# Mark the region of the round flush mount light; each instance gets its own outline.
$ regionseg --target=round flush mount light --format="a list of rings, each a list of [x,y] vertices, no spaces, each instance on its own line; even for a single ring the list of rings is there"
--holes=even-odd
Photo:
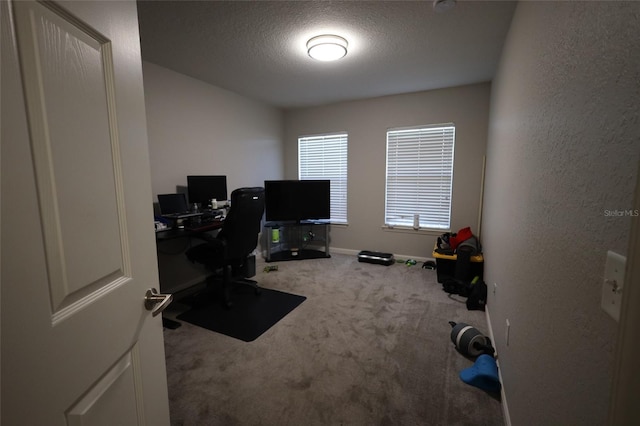
[[[433,3],[433,9],[438,13],[443,13],[448,11],[452,9],[456,6],[456,0],[434,0]]]
[[[307,50],[310,57],[320,61],[334,61],[340,59],[346,55],[348,44],[347,40],[339,36],[333,35],[322,35],[311,38],[307,43]]]

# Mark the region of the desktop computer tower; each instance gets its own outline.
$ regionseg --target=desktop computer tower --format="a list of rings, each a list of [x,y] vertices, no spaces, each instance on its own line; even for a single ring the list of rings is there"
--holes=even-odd
[[[255,254],[250,254],[246,259],[243,266],[243,270],[242,273],[243,277],[248,278],[254,277],[256,274],[256,258]]]

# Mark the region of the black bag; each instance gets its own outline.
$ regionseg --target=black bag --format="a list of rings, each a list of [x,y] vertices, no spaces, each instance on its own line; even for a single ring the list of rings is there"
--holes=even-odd
[[[470,286],[469,282],[467,282],[450,277],[448,277],[442,282],[443,289],[446,293],[453,294],[457,294],[463,297],[469,297]]]
[[[472,235],[471,237],[459,243],[456,249],[458,253],[465,251],[470,253],[470,256],[474,256],[482,253],[482,247],[480,242],[476,235]]]
[[[471,252],[466,250],[458,250],[456,263],[455,266],[455,279],[459,281],[465,282],[467,284],[472,280],[471,269]]]
[[[466,303],[468,310],[478,310],[485,311],[485,308],[487,296],[487,286],[485,282],[479,279],[476,283],[471,283],[468,297]]]

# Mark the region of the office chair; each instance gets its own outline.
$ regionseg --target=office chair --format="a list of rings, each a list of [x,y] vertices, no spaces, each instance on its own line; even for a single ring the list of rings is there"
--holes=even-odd
[[[190,248],[186,253],[187,257],[191,262],[200,263],[213,272],[223,271],[223,291],[224,303],[227,308],[232,306],[230,294],[233,286],[237,284],[247,285],[253,288],[256,294],[261,294],[256,281],[249,280],[246,273],[247,259],[257,246],[259,232],[264,211],[264,188],[260,187],[238,188],[232,192],[230,209],[218,234],[214,237],[205,233],[196,236],[207,242]]]

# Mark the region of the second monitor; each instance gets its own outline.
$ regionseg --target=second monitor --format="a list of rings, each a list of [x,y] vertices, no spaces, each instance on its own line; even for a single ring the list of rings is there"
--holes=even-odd
[[[198,203],[207,206],[213,198],[221,202],[228,200],[226,176],[220,175],[191,175],[187,177],[189,203]]]
[[[329,220],[331,216],[330,207],[330,180],[266,180],[265,185],[265,214],[267,222],[281,222],[294,221],[299,222],[309,220]]]

